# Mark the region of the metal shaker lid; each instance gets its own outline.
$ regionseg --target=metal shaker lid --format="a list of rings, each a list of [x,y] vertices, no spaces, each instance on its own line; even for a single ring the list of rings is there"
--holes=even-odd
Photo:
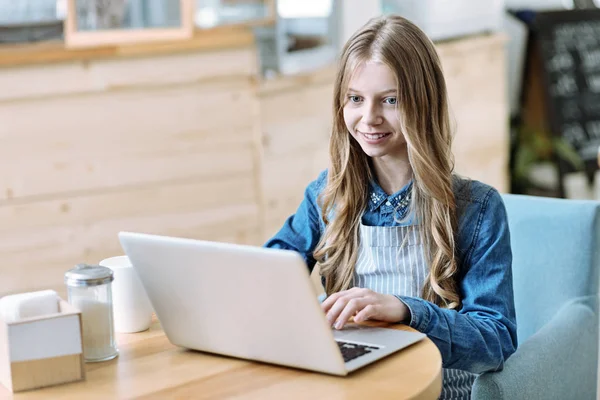
[[[97,265],[79,264],[65,273],[64,282],[69,286],[96,286],[112,282],[114,278],[112,269],[106,267]]]

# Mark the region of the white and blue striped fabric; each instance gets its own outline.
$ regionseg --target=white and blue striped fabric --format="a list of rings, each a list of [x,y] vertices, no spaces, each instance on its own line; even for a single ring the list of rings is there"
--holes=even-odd
[[[416,297],[420,297],[422,288],[429,271],[424,255],[419,233],[415,226],[396,226],[392,227],[376,226],[367,226],[360,224],[360,244],[357,262],[354,274],[354,286],[358,287],[367,288],[379,293]],[[452,369],[443,369],[443,387],[440,399],[469,399],[473,383],[477,375],[465,371]]]

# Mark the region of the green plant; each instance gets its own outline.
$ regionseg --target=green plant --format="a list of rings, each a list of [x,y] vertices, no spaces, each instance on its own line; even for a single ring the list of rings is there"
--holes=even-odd
[[[513,168],[513,179],[516,185],[522,188],[530,186],[530,174],[531,168],[538,164],[546,162],[554,162],[558,159],[562,159],[576,170],[581,170],[585,167],[582,159],[573,147],[563,139],[543,130],[534,129],[526,126],[521,126],[517,128]]]

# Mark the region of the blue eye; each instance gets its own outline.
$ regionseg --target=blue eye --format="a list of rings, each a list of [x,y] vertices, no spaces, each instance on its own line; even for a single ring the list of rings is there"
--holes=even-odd
[[[387,104],[394,105],[398,104],[397,103],[397,98],[395,97],[389,97],[384,100]]]
[[[358,103],[362,100],[360,96],[353,95],[349,95],[348,97],[350,101],[350,102],[354,103]]]

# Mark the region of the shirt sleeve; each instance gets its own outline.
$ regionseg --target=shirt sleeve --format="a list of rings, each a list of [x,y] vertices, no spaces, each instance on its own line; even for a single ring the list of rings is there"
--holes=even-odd
[[[478,218],[471,250],[465,256],[465,272],[460,285],[462,292],[462,306],[459,311],[442,308],[420,298],[397,296],[410,310],[410,326],[426,334],[436,345],[441,353],[444,367],[464,370],[475,373],[502,370],[505,361],[517,348],[516,322],[512,282],[512,255],[510,247],[510,237],[505,207],[499,193],[494,189],[490,189],[486,196]]]
[[[320,239],[321,233],[321,216],[320,209],[317,203],[318,197],[326,182],[326,171],[323,171],[317,179],[309,184],[304,193],[304,197],[297,210],[296,213],[287,218],[281,229],[270,239],[264,245],[264,247],[291,250],[298,252],[304,259],[311,272],[316,262],[313,256],[313,252]]]

